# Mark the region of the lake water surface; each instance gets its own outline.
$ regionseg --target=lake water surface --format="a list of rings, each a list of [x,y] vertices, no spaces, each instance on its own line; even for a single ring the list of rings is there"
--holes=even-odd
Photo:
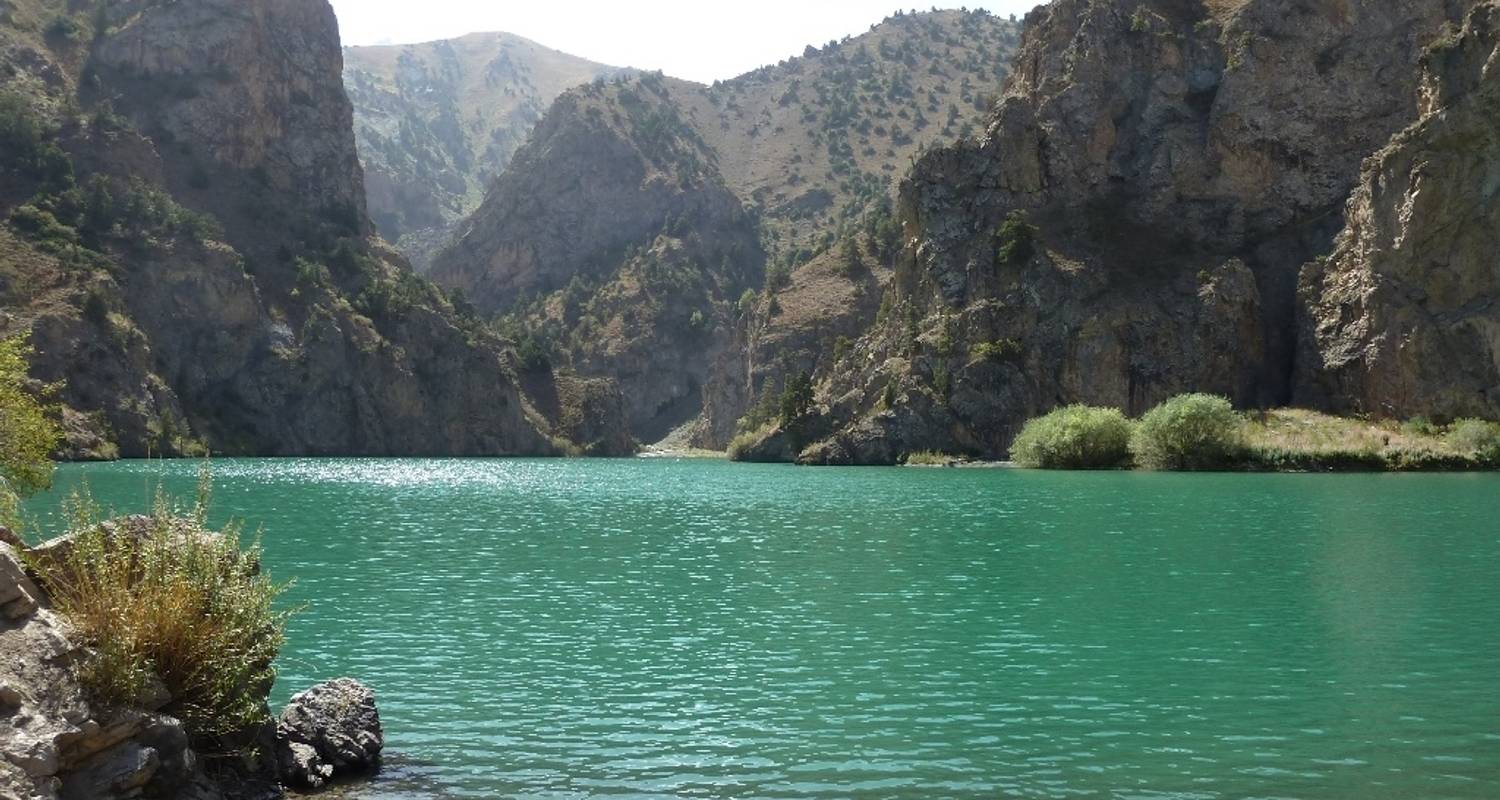
[[[264,526],[266,562],[277,578],[297,578],[290,598],[311,604],[290,629],[275,700],[321,679],[353,674],[377,689],[391,766],[360,798],[545,797],[1500,798],[1500,476],[1078,475],[1007,470],[805,469],[708,461],[232,460],[216,462],[216,513]],[[61,469],[60,490],[87,478],[97,498],[122,511],[140,510],[157,482],[190,497],[197,464],[128,462]],[[56,491],[33,504],[44,513],[58,503]]]

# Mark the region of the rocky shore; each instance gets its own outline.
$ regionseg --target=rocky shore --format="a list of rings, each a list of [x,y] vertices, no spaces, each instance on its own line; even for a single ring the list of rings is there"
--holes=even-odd
[[[146,797],[169,800],[268,800],[285,796],[285,789],[314,790],[341,778],[371,771],[378,765],[384,737],[373,692],[350,678],[322,683],[294,696],[278,718],[243,733],[231,742],[195,743],[181,721],[160,711],[173,699],[161,683],[149,702],[137,708],[100,708],[91,703],[78,674],[87,652],[67,620],[55,612],[40,581],[26,566],[32,553],[19,538],[0,527],[0,669],[0,800],[127,800]]]

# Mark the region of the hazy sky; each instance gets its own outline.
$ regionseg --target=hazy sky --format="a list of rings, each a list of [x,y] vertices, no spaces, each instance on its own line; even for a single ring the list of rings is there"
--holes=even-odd
[[[571,0],[332,0],[340,21],[344,45],[422,42],[475,32],[504,31],[530,38],[550,47],[607,64],[665,71],[668,75],[706,82],[728,78],[802,52],[805,46],[860,33],[899,7],[893,0],[760,0],[756,2],[725,2],[721,0]],[[993,0],[968,4],[968,8],[983,7],[995,13],[1022,15],[1041,0]],[[958,7],[956,3],[941,3],[939,7]]]

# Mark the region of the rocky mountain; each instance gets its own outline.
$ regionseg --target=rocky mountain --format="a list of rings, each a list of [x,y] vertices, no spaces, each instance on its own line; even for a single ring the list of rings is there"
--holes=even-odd
[[[1084,401],[1139,411],[1187,389],[1222,393],[1247,406],[1298,402],[1298,277],[1303,265],[1331,252],[1364,159],[1419,118],[1419,65],[1429,43],[1462,14],[1466,3],[1418,1],[1146,0],[1136,3],[1057,0],[1029,14],[1014,76],[983,137],[927,153],[902,183],[898,213],[904,244],[879,322],[818,378],[820,409],[794,425],[765,431],[750,455],[822,463],[889,463],[921,449],[1002,457],[1022,420],[1060,404]],[[1423,402],[1407,410],[1441,410]]]
[[[61,382],[69,455],[100,456],[221,452],[262,454],[541,454],[559,451],[559,431],[522,396],[514,349],[412,272],[374,233],[366,211],[350,106],[343,89],[337,22],[326,0],[122,0],[84,10],[63,0],[5,0],[0,15],[0,279],[0,334],[30,333],[36,352],[31,374],[41,383]]]
[[[952,11],[894,16],[866,33],[711,87],[648,74],[583,86],[560,97],[452,243],[435,257],[431,274],[438,283],[461,291],[482,312],[510,312],[515,329],[531,334],[551,359],[587,375],[617,378],[630,406],[631,430],[647,441],[712,409],[697,440],[721,446],[766,375],[752,372],[744,359],[748,343],[764,325],[751,323],[788,304],[746,291],[834,290],[806,302],[823,304],[856,285],[855,278],[835,274],[844,287],[791,278],[844,239],[855,237],[886,209],[896,179],[923,148],[976,130],[1005,76],[1016,26],[985,13]],[[879,286],[862,289],[878,299]]]
[[[505,33],[478,33],[455,39],[413,45],[350,47],[344,49],[344,83],[354,107],[356,140],[361,158],[370,214],[379,232],[394,243],[421,271],[459,222],[478,207],[488,186],[500,173],[557,96],[569,88],[617,74],[619,70],[555,51],[523,38]]]
[[[1441,419],[1464,417],[1500,418],[1500,150],[1500,4],[1489,2],[1476,7],[1461,27],[1452,29],[1426,50],[1418,95],[1421,117],[1369,160],[1348,207],[1345,227],[1332,254],[1309,265],[1302,274],[1303,324],[1299,332],[1305,349],[1298,361],[1298,396],[1346,412],[1403,418],[1425,415]]]

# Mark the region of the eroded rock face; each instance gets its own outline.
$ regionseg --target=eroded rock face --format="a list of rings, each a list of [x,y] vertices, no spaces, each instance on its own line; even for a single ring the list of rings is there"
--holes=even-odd
[[[1347,224],[1331,257],[1309,265],[1303,273],[1303,357],[1299,363],[1300,395],[1339,410],[1405,418],[1420,415],[1441,419],[1469,416],[1500,418],[1500,4],[1486,1],[1475,8],[1461,27],[1430,46],[1423,62],[1422,117],[1366,162],[1363,178],[1348,205]]]
[[[282,781],[289,786],[316,789],[335,778],[369,770],[376,766],[383,746],[383,734],[373,692],[353,679],[342,678],[322,683],[293,696],[277,722],[278,760]]]
[[[148,134],[166,132],[170,141],[190,144],[198,159],[235,171],[255,174],[274,191],[289,214],[320,215],[334,209],[345,213],[360,233],[368,231],[362,178],[352,130],[352,109],[341,83],[342,61],[337,20],[329,3],[306,0],[187,0],[165,4],[154,0],[127,0],[107,5],[111,32],[92,49],[96,67],[108,82],[125,91],[132,109],[151,117],[143,127]],[[239,215],[216,209],[227,224]]]
[[[1158,0],[1132,4],[1060,0],[1029,14],[1014,78],[983,139],[934,152],[919,161],[900,190],[907,251],[898,266],[886,321],[856,345],[852,362],[826,379],[819,398],[845,431],[807,454],[809,460],[883,463],[911,451],[933,449],[1003,458],[1021,421],[1058,405],[1077,402],[1119,406],[1134,414],[1181,391],[1211,391],[1246,405],[1288,403],[1296,341],[1296,277],[1301,265],[1329,248],[1362,159],[1417,117],[1417,63],[1424,47],[1458,11],[1459,4],[1418,0],[1244,0],[1222,3]],[[1034,245],[1008,250],[1007,218],[1025,212]]]
[[[43,382],[61,381],[73,456],[178,455],[206,450],[267,455],[545,455],[557,452],[549,425],[520,394],[512,347],[459,312],[440,292],[412,278],[402,259],[370,234],[349,106],[342,87],[338,31],[332,8],[321,0],[184,0],[168,3],[134,0],[106,5],[101,34],[56,53],[16,31],[0,28],[1,82],[59,121],[58,143],[70,156],[79,184],[103,179],[113,199],[149,197],[214,216],[223,230],[139,233],[130,219],[96,236],[97,268],[80,269],[12,230],[0,235],[0,334],[31,333],[37,353],[31,375]],[[0,218],[46,187],[10,177],[0,196]],[[106,122],[85,125],[57,111],[77,103]]]
[[[893,274],[886,254],[873,242],[857,240],[811,261],[793,273],[789,284],[734,319],[735,339],[714,358],[705,388],[703,413],[692,434],[694,446],[722,451],[736,435],[739,421],[750,411],[751,404],[779,394],[789,378],[804,373],[812,375],[836,370],[845,353],[839,341],[853,342],[875,322],[880,303]]]

